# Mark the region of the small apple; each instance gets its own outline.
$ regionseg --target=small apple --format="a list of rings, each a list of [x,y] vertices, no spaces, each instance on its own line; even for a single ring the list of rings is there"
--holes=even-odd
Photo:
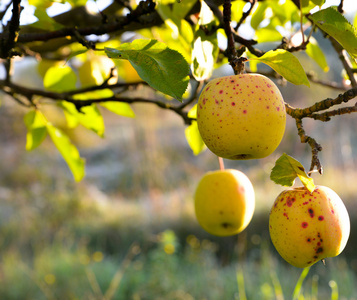
[[[311,193],[304,187],[283,191],[276,199],[270,213],[269,225],[269,229],[272,242],[279,254],[289,263],[294,266],[302,268],[312,265],[318,261],[328,257],[334,257],[340,254],[346,246],[350,231],[350,222],[348,213],[344,204],[338,195],[330,188],[323,186],[316,186],[315,190]]]
[[[276,85],[268,78],[259,74],[242,74],[217,78],[211,81],[206,85],[201,94],[198,101],[197,116],[197,122],[199,131],[204,142],[211,151],[218,156],[229,159],[256,159],[265,157],[271,154],[278,146],[283,138],[286,122],[286,114],[284,101],[280,92]]]
[[[243,173],[237,170],[229,169],[208,172],[203,176],[198,185],[195,194],[195,211],[196,217],[199,223],[208,233],[219,236],[228,236],[238,234],[246,228],[251,220],[255,209],[255,196],[253,187],[248,177]]]

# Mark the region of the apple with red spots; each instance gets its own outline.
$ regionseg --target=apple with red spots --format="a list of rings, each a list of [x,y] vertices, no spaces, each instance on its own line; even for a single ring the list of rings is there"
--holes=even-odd
[[[286,122],[286,114],[284,101],[280,92],[276,85],[268,78],[259,74],[242,74],[222,77],[214,79],[207,84],[199,97],[197,109],[197,121],[198,129],[204,142],[211,151],[218,156],[229,159],[256,159],[265,157],[271,154],[278,146],[283,138]]]
[[[302,268],[312,265],[318,261],[328,257],[334,257],[340,254],[346,246],[350,232],[350,219],[346,208],[340,197],[330,188],[323,186],[316,186],[312,194],[304,187],[283,191],[276,199],[270,213],[269,224],[269,229],[272,242],[279,254],[289,263],[294,266]]]

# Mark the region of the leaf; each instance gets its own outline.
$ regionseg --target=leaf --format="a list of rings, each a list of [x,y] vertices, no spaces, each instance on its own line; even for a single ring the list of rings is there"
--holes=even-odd
[[[52,18],[47,14],[46,10],[41,9],[37,8],[35,11],[34,16],[39,20],[36,22],[29,25],[32,27],[48,31],[53,31],[58,30],[64,27],[62,24],[58,23]]]
[[[192,72],[194,77],[197,81],[201,81],[210,78],[213,72],[216,59],[215,59],[218,53],[218,44],[216,35],[212,35],[208,36],[200,29],[197,33],[197,37],[194,43],[192,51]]]
[[[186,0],[182,1],[177,1],[173,4],[173,8],[172,10],[174,15],[179,19],[184,19],[195,4],[198,0]]]
[[[273,168],[270,176],[271,180],[278,184],[285,186],[292,186],[295,182],[296,177],[298,177],[306,188],[311,192],[315,189],[315,186],[312,178],[307,175],[304,168],[301,163],[292,157],[284,153],[276,162]]]
[[[257,30],[259,25],[265,18],[265,12],[268,7],[269,6],[265,3],[267,2],[258,2],[258,6],[256,10],[253,13],[250,23],[251,27],[255,30]]]
[[[112,101],[108,101],[100,103],[100,105],[113,112],[121,116],[123,116],[131,118],[135,118],[135,114],[130,105],[127,103]]]
[[[193,45],[192,54],[192,62],[191,66],[193,75],[196,80],[199,81],[205,80],[211,77],[214,67],[217,55],[218,55],[218,47],[217,34],[213,34],[207,35],[201,28],[201,26],[199,26],[195,34],[195,40]],[[206,3],[202,1],[200,16],[199,25],[206,25],[214,22],[214,16],[212,12]]]
[[[39,111],[35,110],[30,110],[24,117],[24,121],[27,128],[26,141],[26,150],[30,151],[34,149],[40,145],[45,138],[47,134],[46,123],[46,121],[43,116]]]
[[[38,8],[45,9],[46,9],[52,5],[54,1],[50,0],[28,0],[28,4],[31,5],[32,5]]]
[[[320,7],[324,4],[326,0],[311,0],[311,2],[312,2],[316,5],[320,6]]]
[[[188,143],[194,154],[195,155],[200,154],[204,149],[205,151],[206,147],[204,143],[198,130],[197,121],[192,121],[191,125],[187,126],[185,130],[185,136]]]
[[[145,81],[152,87],[163,93],[182,101],[182,97],[188,85],[189,77],[189,65],[182,55],[178,52],[169,48],[163,43],[153,40],[136,39],[131,43],[124,43],[118,49],[106,48],[104,49],[109,58],[116,59],[128,59],[132,65],[136,70],[141,78]]]
[[[256,41],[257,39],[259,43],[271,42],[278,41],[282,39],[282,36],[280,32],[274,28],[260,28],[255,32],[255,36],[254,38]]]
[[[185,130],[185,135],[186,139],[194,154],[194,155],[198,155],[199,154],[204,150],[206,149],[206,146],[203,141],[199,132],[197,124],[197,121],[192,121],[191,125],[187,126]],[[195,104],[188,113],[188,117],[193,118],[197,118],[197,104]]]
[[[46,125],[47,130],[53,142],[57,148],[68,165],[76,181],[80,181],[84,177],[85,173],[85,161],[81,158],[77,149],[70,141],[67,135],[59,129],[54,126],[48,122]]]
[[[308,79],[305,72],[298,59],[294,55],[287,51],[282,49],[278,49],[276,50],[271,50],[267,52],[262,56],[254,59],[258,60],[268,65],[287,80],[296,85],[304,84],[310,86]]]
[[[328,72],[329,70],[329,66],[327,62],[324,54],[315,38],[311,37],[310,38],[309,42],[310,41],[307,45],[306,50],[306,54],[314,60],[320,67],[324,72]]]
[[[68,91],[73,90],[76,88],[76,83],[77,77],[73,70],[68,66],[53,66],[48,69],[45,75],[43,83],[45,88],[50,91],[57,92],[59,93]]]
[[[61,101],[60,105],[64,110],[66,118],[67,118],[68,126],[73,128],[80,124],[89,129],[93,131],[101,137],[105,136],[104,135],[105,127],[103,118],[99,110],[96,105],[92,104],[92,105],[85,106],[81,108],[79,113],[74,104],[66,101]]]
[[[355,27],[349,23],[345,17],[338,12],[335,8],[331,7],[319,11],[311,15],[310,18],[321,30],[325,32],[338,41],[345,50],[355,59],[357,58],[357,36]]]

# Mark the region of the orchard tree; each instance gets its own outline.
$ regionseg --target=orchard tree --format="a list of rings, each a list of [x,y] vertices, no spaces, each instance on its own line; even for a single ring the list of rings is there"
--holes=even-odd
[[[80,181],[85,175],[85,161],[64,131],[56,127],[43,110],[44,104],[57,106],[64,114],[69,128],[81,125],[102,137],[105,129],[101,112],[106,109],[124,117],[135,117],[131,104],[140,102],[167,110],[180,117],[187,126],[184,133],[194,154],[198,154],[207,147],[218,156],[230,159],[257,159],[269,155],[280,143],[285,127],[285,117],[293,119],[296,123],[297,137],[311,149],[311,164],[307,173],[301,164],[285,153],[276,162],[271,174],[272,181],[285,186],[292,186],[296,177],[300,178],[309,194],[318,193],[326,201],[312,181],[311,172],[324,172],[319,156],[322,146],[316,138],[305,131],[303,121],[307,119],[323,122],[357,111],[357,103],[350,104],[357,95],[356,63],[357,49],[357,34],[355,28],[345,17],[345,0],[339,0],[335,7],[325,0],[156,0],[102,0],[14,0],[1,2],[2,30],[0,34],[0,55],[3,71],[0,86],[4,101],[13,101],[27,109],[24,119],[27,130],[26,150],[35,150],[48,135],[65,160],[76,181]],[[310,217],[316,216],[320,221],[329,219],[331,213],[344,211],[329,221],[336,233],[335,244],[325,247],[314,244],[297,265],[307,266],[325,257],[323,251],[327,250],[329,256],[338,255],[348,238],[349,223],[339,221],[339,217],[345,216],[343,203],[336,199],[336,207],[314,204],[314,212],[308,211]],[[233,129],[243,130],[243,124],[256,129],[249,137],[243,136],[241,142],[232,138],[224,146],[229,148],[238,143],[247,147],[241,152],[226,156],[221,144],[215,140],[227,135],[222,128],[222,136],[217,136],[215,127],[210,127],[214,121],[208,115],[203,119],[204,109],[212,109],[212,116],[216,113],[211,103],[233,99],[224,109],[226,113],[218,122],[232,118]],[[315,104],[304,107],[293,107],[289,101],[276,96],[280,91],[269,78],[280,84],[319,85],[336,92],[335,97],[326,99],[308,99]],[[333,47],[336,61],[340,61],[343,70],[338,81],[326,81],[302,67],[296,53],[303,52],[325,72],[331,72],[317,34]],[[29,87],[13,80],[15,61],[31,59],[37,62],[38,72],[43,79],[43,88]],[[237,116],[227,117],[235,106],[244,114],[249,114],[235,90],[241,84],[241,92],[254,103],[253,118],[247,124]],[[267,133],[277,140],[269,151],[254,150],[250,143],[252,138]],[[211,80],[218,68],[229,65],[234,76],[216,81],[217,90]],[[281,122],[276,123],[273,118],[265,122],[263,109],[269,109],[271,104],[278,111]],[[287,197],[289,207],[303,196]],[[264,107],[257,104],[262,98],[272,100]],[[242,216],[245,225],[237,224],[238,228],[245,228],[248,216]],[[260,86],[257,82],[257,73],[264,76]],[[271,146],[269,137],[266,144],[259,139],[267,150]],[[139,95],[133,93],[139,87],[146,92]],[[274,237],[281,235],[275,226]],[[222,227],[229,227],[231,223],[224,221]],[[309,224],[302,220],[302,227],[306,228]],[[63,13],[56,13],[56,9],[64,9]],[[220,92],[226,95],[218,99]],[[235,185],[235,178],[230,178]]]

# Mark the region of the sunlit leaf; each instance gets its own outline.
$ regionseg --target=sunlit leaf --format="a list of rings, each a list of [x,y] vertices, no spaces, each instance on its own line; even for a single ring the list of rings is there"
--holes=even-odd
[[[198,155],[199,154],[206,149],[206,146],[203,141],[199,132],[197,124],[197,121],[192,121],[191,125],[187,126],[185,130],[185,136],[188,143],[194,154],[194,155]],[[194,119],[198,118],[197,117],[197,104],[192,107],[188,113],[188,117]]]
[[[76,83],[77,77],[74,71],[68,66],[54,66],[50,68],[46,72],[43,83],[45,88],[48,90],[55,92],[64,92],[74,90],[76,87]]]
[[[26,150],[30,151],[34,149],[40,145],[45,138],[47,134],[46,124],[45,120],[43,116],[39,111],[35,110],[30,110],[24,117],[24,121],[27,128],[26,141]]]
[[[334,8],[330,7],[319,11],[311,15],[310,18],[321,30],[325,32],[338,41],[347,52],[355,59],[357,58],[357,36],[355,27],[348,22],[347,19]]]
[[[294,55],[287,51],[282,49],[275,50],[271,50],[267,52],[262,56],[258,58],[254,58],[268,65],[287,80],[296,85],[304,84],[305,85],[310,86],[308,79],[305,72],[298,59]]]
[[[251,19],[250,24],[252,27],[252,28],[256,30],[260,24],[265,18],[265,12],[268,6],[266,2],[265,1],[263,2],[258,2],[258,6],[256,10],[254,12]]]
[[[310,38],[309,42],[307,45],[306,50],[306,54],[314,60],[320,67],[324,72],[328,72],[329,70],[329,66],[326,59],[324,54],[315,38],[311,37]]]
[[[325,0],[309,0],[316,5],[320,6],[320,7],[327,1]]]
[[[192,55],[192,62],[191,66],[193,75],[196,80],[199,81],[205,80],[211,77],[215,64],[218,53],[218,47],[217,34],[206,34],[204,30],[200,28],[203,26],[209,28],[213,24],[215,19],[213,13],[207,4],[203,0],[199,16],[199,22],[195,36],[195,40],[193,44]]]
[[[200,154],[204,149],[205,151],[206,147],[204,143],[198,130],[197,121],[192,121],[191,125],[185,128],[185,133],[186,139],[188,143],[194,154],[195,155]]]
[[[51,124],[47,123],[46,127],[49,134],[53,142],[68,165],[76,181],[80,181],[84,177],[85,173],[85,161],[81,158],[77,149],[71,142],[66,134],[62,131]]]
[[[218,44],[216,35],[206,35],[203,30],[199,30],[196,34],[196,39],[193,45],[192,54],[192,71],[193,75],[197,81],[201,81],[210,78],[213,72],[217,55],[218,55]]]
[[[278,184],[285,186],[291,186],[295,183],[295,179],[298,177],[306,188],[311,192],[315,189],[315,186],[312,178],[307,175],[304,168],[301,163],[292,157],[284,153],[276,162],[274,168],[273,168],[270,176],[271,180]]]
[[[119,102],[115,101],[106,101],[99,104],[112,112],[121,116],[132,118],[135,118],[135,114],[131,107],[128,103]]]
[[[189,77],[189,65],[182,55],[178,52],[169,48],[163,43],[153,40],[136,39],[131,43],[124,43],[118,49],[104,48],[108,56],[113,59],[128,59],[132,65],[136,70],[141,78],[145,81],[152,87],[163,93],[182,101],[182,97],[188,85]]]
[[[56,22],[53,18],[49,17],[46,11],[47,10],[44,10],[39,8],[35,10],[34,15],[38,20],[38,21],[29,25],[32,27],[34,27],[39,29],[51,31],[58,30],[64,27],[62,24]]]
[[[80,124],[89,129],[93,131],[101,137],[105,136],[104,135],[105,127],[103,118],[99,110],[96,105],[92,104],[87,106],[81,107],[80,111],[79,113],[77,109],[74,104],[66,101],[61,101],[60,105],[64,110],[67,121],[69,127],[74,127]]]
[[[182,1],[175,1],[175,3],[173,5],[172,11],[175,16],[180,19],[184,19],[195,4],[198,0],[186,0]]]
[[[49,0],[28,0],[28,4],[31,5],[35,6],[37,8],[45,9],[51,6],[54,2],[55,1]]]
[[[270,42],[279,41],[282,39],[282,35],[281,34],[278,30],[271,28],[259,28],[255,33],[255,40],[256,40],[260,43]]]

